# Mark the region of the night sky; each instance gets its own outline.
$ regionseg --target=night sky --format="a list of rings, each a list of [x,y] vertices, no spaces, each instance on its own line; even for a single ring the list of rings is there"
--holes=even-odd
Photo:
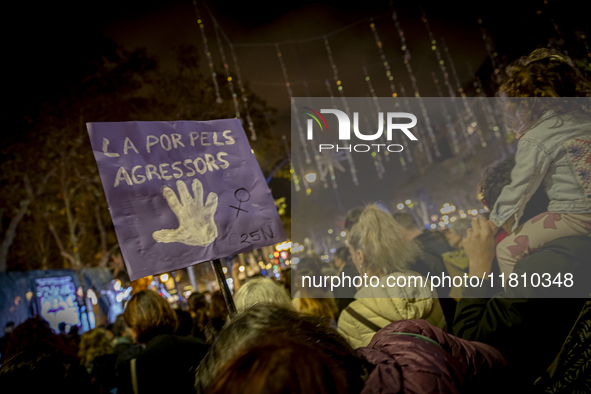
[[[278,110],[273,131],[279,137],[290,134],[290,115],[288,95],[275,47],[269,44],[280,42],[294,96],[328,96],[324,80],[334,82],[333,74],[321,36],[327,34],[346,97],[368,96],[363,67],[367,67],[378,96],[391,96],[389,85],[367,18],[373,17],[398,89],[403,85],[410,96],[413,92],[404,66],[400,41],[391,16],[391,4],[387,1],[345,3],[341,1],[256,3],[232,0],[221,2],[198,2],[217,72],[223,70],[209,9],[235,47],[243,78],[257,94]],[[32,2],[13,2],[4,9],[3,40],[3,63],[5,103],[2,108],[3,140],[5,144],[26,137],[27,130],[41,105],[50,105],[90,71],[90,64],[117,44],[130,51],[143,47],[166,67],[175,67],[174,47],[193,43],[199,52],[203,73],[209,75],[203,51],[203,45],[192,1],[107,1]],[[431,78],[431,72],[440,73],[428,35],[421,18],[421,9],[425,12],[436,40],[444,38],[454,58],[462,84],[466,84],[472,79],[467,70],[466,61],[486,79],[491,70],[477,21],[480,17],[492,37],[500,57],[509,61],[547,44],[550,37],[558,37],[577,44],[577,33],[587,29],[585,13],[578,11],[575,2],[540,1],[484,2],[467,6],[446,2],[392,2],[398,13],[412,57],[411,61],[422,97],[438,96]],[[298,39],[300,43],[283,43]],[[356,24],[337,33],[332,32]]]
[[[195,44],[203,57],[202,43],[192,1],[107,1],[13,2],[3,8],[3,69],[5,93],[10,105],[2,119],[36,110],[36,106],[55,97],[84,73],[89,63],[109,45],[108,38],[130,50],[143,46],[163,63],[172,65],[173,47],[184,44]],[[226,1],[207,3],[230,40],[235,43],[242,73],[257,93],[281,110],[287,109],[287,95],[274,47],[239,47],[240,44],[268,43],[321,36],[367,17],[377,16],[375,22],[383,42],[386,55],[395,72],[403,75],[402,82],[408,84],[402,69],[400,44],[390,16],[390,5],[388,1],[345,3],[338,1],[314,2],[261,2]],[[483,2],[478,5],[461,6],[448,2],[421,2],[436,38],[445,37],[457,63],[459,74],[467,80],[465,62],[469,61],[476,70],[485,62],[486,52],[478,31],[477,18],[481,17],[503,55],[514,58],[546,42],[548,36],[555,34],[550,18],[568,35],[575,29],[586,29],[584,14],[576,11],[575,3],[551,1],[547,4],[543,1]],[[366,96],[366,88],[360,75],[362,66],[366,65],[374,78],[386,78],[367,22],[330,37],[331,45],[347,96]],[[282,46],[295,95],[326,96],[324,80],[333,78],[322,40],[313,40],[306,43]],[[420,15],[419,3],[394,2],[406,35],[423,96],[437,95],[431,84],[430,72],[436,71],[436,65]],[[211,21],[202,2],[198,2],[204,21],[216,65],[221,65]],[[390,95],[387,86],[383,83],[380,95]]]

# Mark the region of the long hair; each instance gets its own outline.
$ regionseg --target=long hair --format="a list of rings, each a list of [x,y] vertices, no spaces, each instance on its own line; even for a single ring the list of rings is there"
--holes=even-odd
[[[227,363],[239,356],[249,349],[271,339],[281,346],[284,341],[280,339],[284,334],[291,340],[310,344],[310,338],[314,338],[314,342],[310,349],[312,354],[322,354],[329,357],[344,374],[351,392],[360,392],[363,385],[362,377],[366,372],[363,362],[344,337],[328,325],[326,321],[317,317],[306,315],[271,304],[267,305],[257,304],[236,315],[220,333],[196,371],[195,390],[197,394],[209,392],[210,387]],[[305,346],[300,346],[303,354],[306,350]],[[252,379],[258,377],[251,374]]]
[[[208,393],[213,394],[285,394],[308,393],[327,394],[331,393],[344,394],[355,391],[355,386],[351,387],[345,370],[337,365],[334,359],[329,357],[316,347],[312,346],[308,341],[298,341],[286,334],[277,334],[270,338],[266,338],[253,347],[244,349],[233,359],[224,366],[211,384]]]
[[[512,63],[507,69],[507,77],[500,86],[497,95],[506,98],[504,108],[506,125],[516,133],[523,134],[537,123],[547,111],[553,110],[558,117],[567,113],[574,111],[591,114],[590,100],[584,100],[580,98],[589,98],[591,91],[591,85],[569,57],[555,50],[542,48],[534,51],[529,55],[520,58]]]
[[[336,320],[338,312],[338,308],[334,299],[329,297],[314,297],[314,292],[308,292],[306,297],[302,297],[300,300],[299,312],[309,315],[316,316],[322,318]],[[307,293],[303,290],[312,290],[310,289],[302,289],[303,293]]]
[[[406,239],[406,233],[403,227],[389,214],[383,211],[374,204],[369,204],[360,215],[358,221],[351,229],[349,236],[349,243],[356,250],[361,250],[366,258],[367,264],[377,266],[387,274],[401,270],[407,270],[412,263],[420,256],[421,250],[418,244],[413,240],[410,241]]]
[[[175,313],[169,305],[167,301],[151,290],[142,290],[132,296],[128,303],[124,312],[124,316],[126,323],[137,333],[137,342],[146,344],[157,335],[166,334],[173,335],[177,327],[177,318]]]

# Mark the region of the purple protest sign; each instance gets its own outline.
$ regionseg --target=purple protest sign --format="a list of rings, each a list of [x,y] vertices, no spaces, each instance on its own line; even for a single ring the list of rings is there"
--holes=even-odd
[[[88,123],[87,127],[116,232],[131,280],[183,268],[194,264],[251,250],[284,241],[285,235],[270,192],[239,120],[227,119],[210,121]]]

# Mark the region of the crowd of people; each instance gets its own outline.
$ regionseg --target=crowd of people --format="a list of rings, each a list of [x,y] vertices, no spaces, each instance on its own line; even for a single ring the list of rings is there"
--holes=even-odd
[[[589,107],[527,100],[507,104],[519,143],[516,156],[493,166],[477,188],[481,200],[491,213],[475,219],[458,219],[444,232],[425,230],[410,214],[402,212],[393,215],[372,204],[349,211],[345,223],[347,245],[337,250],[330,265],[313,255],[302,257],[294,270],[285,270],[279,282],[262,276],[235,283],[236,314],[231,315],[221,292],[215,292],[209,300],[198,291],[189,297],[186,310],[174,309],[157,293],[146,289],[135,293],[112,325],[96,328],[79,336],[76,332],[55,334],[42,318],[31,318],[17,326],[8,324],[1,342],[0,388],[23,392],[104,393],[294,393],[550,392],[555,393],[591,392],[591,265],[588,260],[591,253],[591,119]],[[553,51],[538,50],[513,64],[501,89],[502,97],[589,97],[591,89],[568,57]],[[302,276],[341,276],[374,275],[382,284],[393,278],[420,276],[477,277],[483,281],[481,286],[458,286],[454,281],[440,287],[404,286],[340,286],[332,292],[326,287],[303,287]],[[493,287],[491,273],[557,277],[571,274],[571,286],[553,281],[547,286],[533,286],[527,281]]]

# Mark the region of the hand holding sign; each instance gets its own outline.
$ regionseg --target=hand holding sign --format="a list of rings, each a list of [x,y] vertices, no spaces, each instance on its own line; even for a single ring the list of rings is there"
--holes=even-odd
[[[179,180],[176,183],[180,198],[180,202],[173,190],[168,187],[164,187],[163,194],[169,206],[176,216],[179,222],[179,227],[176,229],[166,229],[157,231],[152,234],[154,240],[160,243],[168,243],[177,242],[192,246],[198,246],[205,247],[212,243],[218,236],[217,226],[214,221],[214,217],[218,202],[218,195],[215,193],[209,193],[205,206],[203,203],[203,188],[202,184],[198,179],[194,179],[192,185],[194,199],[190,195],[186,185],[183,181]]]

